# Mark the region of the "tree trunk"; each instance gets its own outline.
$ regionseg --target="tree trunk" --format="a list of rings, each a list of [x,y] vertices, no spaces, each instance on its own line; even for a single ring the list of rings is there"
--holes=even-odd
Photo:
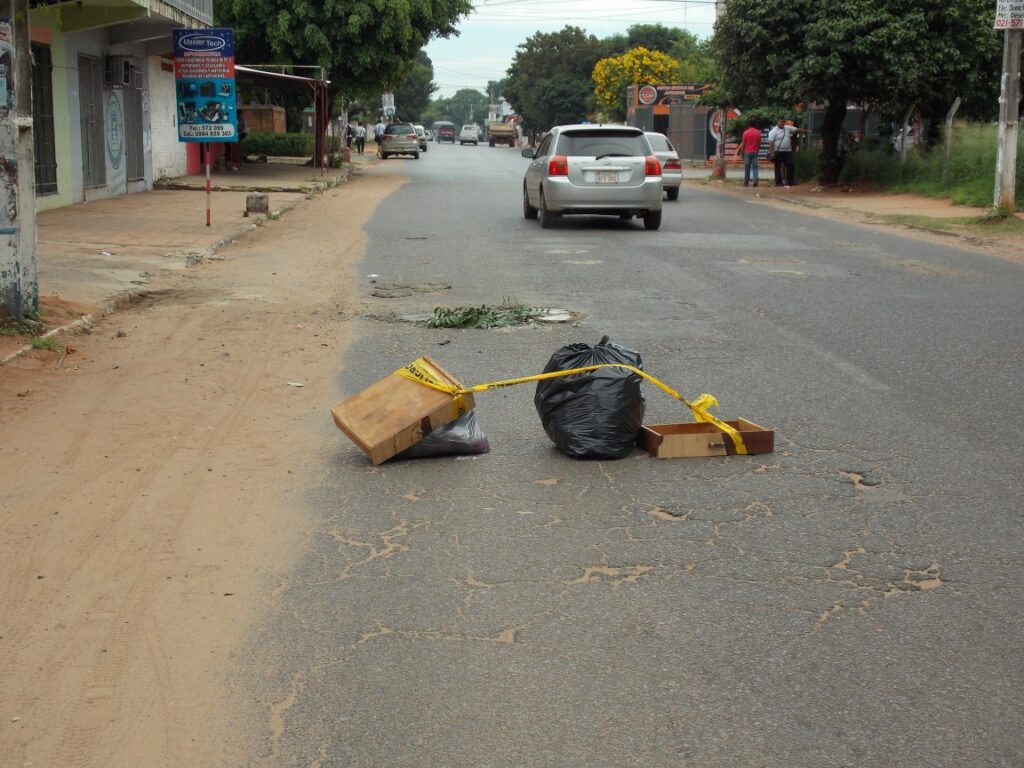
[[[867,170],[867,123],[870,110],[866,105],[862,107],[860,125],[860,139],[859,143],[860,163],[860,167],[859,184],[863,185],[866,180]]]
[[[838,183],[842,168],[842,159],[839,149],[839,143],[843,124],[847,111],[846,99],[835,99],[829,103],[826,108],[822,130],[823,150],[821,176],[822,183],[826,185]]]
[[[909,125],[910,120],[916,106],[916,104],[911,104],[907,110],[904,117],[901,128],[900,149],[900,178],[902,181],[903,172],[906,164],[908,151]]]

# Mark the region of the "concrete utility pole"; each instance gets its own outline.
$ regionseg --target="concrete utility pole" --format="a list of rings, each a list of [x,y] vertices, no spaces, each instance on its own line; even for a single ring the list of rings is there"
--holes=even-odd
[[[31,53],[28,0],[0,0],[0,310],[14,317],[21,317],[28,311],[38,311],[38,280],[36,260],[36,244],[31,79]]]
[[[995,184],[994,205],[996,209],[1011,213],[1016,210],[1015,195],[1015,182],[1019,125],[1019,107],[1021,95],[1020,73],[1022,49],[1022,35],[1024,31],[1018,28],[1005,30],[1003,65],[999,102],[1000,106],[997,162]]]

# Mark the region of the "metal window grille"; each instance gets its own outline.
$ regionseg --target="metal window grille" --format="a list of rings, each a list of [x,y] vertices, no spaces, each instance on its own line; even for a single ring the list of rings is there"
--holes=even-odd
[[[51,48],[46,45],[32,44],[32,79],[33,131],[35,166],[35,191],[38,196],[58,193],[52,84],[52,67]]]

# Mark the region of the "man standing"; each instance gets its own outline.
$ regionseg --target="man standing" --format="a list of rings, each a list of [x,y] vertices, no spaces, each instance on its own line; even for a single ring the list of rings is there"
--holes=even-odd
[[[377,153],[380,154],[380,147],[383,135],[386,127],[383,121],[383,118],[379,118],[377,123],[374,126],[374,135],[377,148]]]
[[[802,133],[806,134],[810,132],[791,125],[787,125],[783,117],[779,117],[775,127],[767,134],[769,156],[774,158],[774,174],[776,187],[791,187],[794,181],[793,136]]]
[[[759,181],[759,169],[758,165],[761,142],[761,131],[757,128],[755,119],[749,119],[747,128],[742,135],[740,144],[737,149],[737,156],[742,155],[744,159],[744,177],[743,186],[748,187],[752,175],[753,179],[753,186],[757,188]]]
[[[366,128],[362,121],[357,121],[357,125],[355,131],[356,135],[355,136],[356,148],[357,154],[363,154],[365,145],[366,133]]]

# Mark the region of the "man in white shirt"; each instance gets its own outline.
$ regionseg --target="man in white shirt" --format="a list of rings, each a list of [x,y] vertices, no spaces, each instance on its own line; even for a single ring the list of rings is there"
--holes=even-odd
[[[792,125],[787,125],[783,117],[779,117],[776,124],[769,133],[767,139],[769,156],[774,158],[775,187],[790,187],[794,182],[794,170],[793,145],[794,135],[802,133],[806,134],[810,132]]]
[[[377,153],[380,154],[380,146],[384,132],[386,128],[385,124],[382,119],[378,119],[378,122],[374,126],[374,131],[375,143],[377,146]]]

